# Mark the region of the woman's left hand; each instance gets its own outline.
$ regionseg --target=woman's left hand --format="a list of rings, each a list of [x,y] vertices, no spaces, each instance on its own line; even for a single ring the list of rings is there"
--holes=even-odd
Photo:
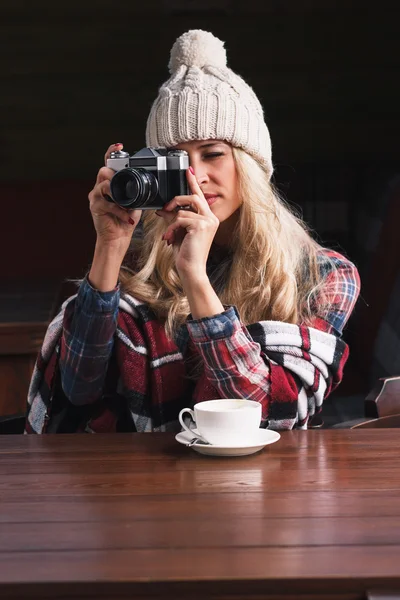
[[[175,257],[175,264],[182,281],[198,281],[206,278],[206,264],[212,242],[219,226],[219,220],[212,212],[199,186],[194,174],[188,169],[186,173],[188,182],[192,195],[177,196],[160,210],[156,211],[158,215],[163,217],[169,224],[163,238],[166,242],[172,244]],[[175,212],[178,206],[190,206],[190,210],[181,210]]]

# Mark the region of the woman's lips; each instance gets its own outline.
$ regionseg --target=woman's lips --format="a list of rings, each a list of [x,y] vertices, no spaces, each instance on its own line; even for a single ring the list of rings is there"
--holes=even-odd
[[[210,206],[215,202],[218,200],[219,196],[217,195],[212,195],[206,194],[205,197],[208,204]]]

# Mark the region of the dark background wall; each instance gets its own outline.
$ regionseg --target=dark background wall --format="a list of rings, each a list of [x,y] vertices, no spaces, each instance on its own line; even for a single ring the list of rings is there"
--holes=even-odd
[[[400,53],[398,26],[400,11],[397,3],[375,3],[373,11],[349,1],[294,0],[270,1],[204,0],[200,1],[164,0],[135,1],[73,0],[59,5],[49,0],[18,0],[0,5],[1,73],[0,189],[2,202],[0,248],[3,281],[60,279],[83,274],[91,258],[94,236],[86,199],[109,144],[121,140],[131,152],[143,146],[146,118],[159,86],[168,78],[169,51],[177,36],[192,27],[209,30],[226,42],[228,65],[252,86],[262,102],[271,134],[277,184],[288,199],[302,209],[305,218],[326,242],[352,254],[355,208],[385,171],[397,168],[400,133],[398,88]]]

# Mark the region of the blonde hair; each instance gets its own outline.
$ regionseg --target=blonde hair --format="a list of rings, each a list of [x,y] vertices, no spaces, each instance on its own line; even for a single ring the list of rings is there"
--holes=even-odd
[[[224,270],[226,274],[223,286],[216,290],[223,305],[236,305],[242,321],[245,325],[263,320],[275,320],[290,323],[309,323],[318,309],[326,308],[321,287],[322,281],[317,257],[322,248],[311,236],[305,224],[277,193],[266,172],[259,163],[243,150],[232,148],[238,179],[238,191],[241,200],[240,215],[232,235],[230,268]],[[152,211],[144,211],[142,239],[133,241],[120,272],[122,289],[148,304],[159,319],[165,320],[166,334],[172,339],[190,313],[190,308],[175,267],[172,246],[168,247],[161,239],[166,227],[165,222]],[[318,303],[314,302],[318,293]]]

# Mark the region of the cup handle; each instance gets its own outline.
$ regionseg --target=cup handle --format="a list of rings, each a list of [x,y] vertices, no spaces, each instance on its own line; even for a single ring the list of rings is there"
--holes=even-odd
[[[180,411],[178,418],[181,425],[183,429],[190,433],[191,435],[195,435],[193,430],[184,423],[183,418],[183,414],[187,412],[190,413],[190,414],[192,418],[195,422],[194,411],[189,408],[185,408]]]

